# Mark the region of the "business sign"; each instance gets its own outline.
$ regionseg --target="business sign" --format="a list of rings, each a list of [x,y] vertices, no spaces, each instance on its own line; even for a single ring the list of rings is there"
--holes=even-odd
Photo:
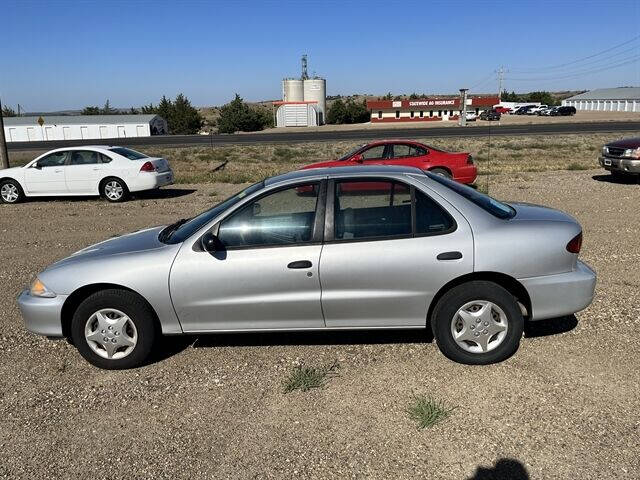
[[[392,108],[401,108],[402,106],[402,101],[393,101],[392,106]]]
[[[408,106],[436,106],[455,105],[456,101],[454,98],[449,100],[432,100],[410,101]]]

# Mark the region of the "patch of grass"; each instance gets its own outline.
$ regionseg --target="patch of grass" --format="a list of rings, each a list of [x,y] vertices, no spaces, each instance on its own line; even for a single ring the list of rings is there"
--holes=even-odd
[[[573,162],[566,166],[567,171],[568,170],[588,170],[595,167],[588,165],[581,164],[577,162]]]
[[[338,363],[334,362],[320,367],[310,367],[302,365],[295,366],[286,379],[282,383],[284,394],[289,393],[295,390],[300,390],[304,392],[308,391],[313,388],[320,388],[325,385],[329,377],[337,375]]]
[[[485,194],[489,194],[489,187],[487,182],[483,182],[483,183],[476,185],[476,190],[481,193]]]
[[[411,403],[407,409],[407,413],[411,419],[417,422],[419,430],[431,427],[445,420],[453,411],[457,407],[450,407],[443,401],[435,399],[429,396],[421,395],[414,395]]]

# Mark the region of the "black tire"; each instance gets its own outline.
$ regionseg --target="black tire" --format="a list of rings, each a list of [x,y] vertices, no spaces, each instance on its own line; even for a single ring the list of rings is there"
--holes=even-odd
[[[450,359],[460,363],[474,365],[483,365],[503,361],[512,355],[518,348],[523,333],[524,321],[521,311],[514,296],[498,284],[487,281],[472,281],[460,285],[452,289],[443,295],[435,306],[432,315],[432,329],[438,346],[442,353]],[[463,348],[455,341],[452,331],[452,324],[459,309],[468,303],[483,300],[491,302],[500,308],[506,316],[507,330],[501,343],[491,350],[480,353],[469,352]],[[494,334],[489,340],[497,341]],[[466,343],[472,346],[474,343]]]
[[[449,179],[452,179],[452,176],[450,172],[443,168],[435,168],[430,170],[431,173],[442,176]]]
[[[100,195],[108,201],[114,203],[126,201],[129,196],[129,191],[126,183],[122,180],[116,177],[108,177],[103,180],[100,185]],[[121,188],[121,192],[120,196],[116,196],[112,193],[115,191],[120,191]]]
[[[20,185],[16,180],[10,179],[5,179],[0,182],[0,203],[13,204],[22,202],[25,198],[24,193]]]
[[[143,365],[148,360],[159,332],[156,324],[154,312],[145,300],[135,293],[127,290],[113,289],[108,289],[94,293],[80,303],[72,318],[71,331],[72,341],[81,355],[91,364],[103,369],[124,369],[133,368]],[[126,314],[134,325],[137,336],[137,340],[134,347],[123,358],[105,358],[97,353],[85,337],[85,327],[94,314],[102,309],[114,309]],[[98,351],[107,350],[95,341],[93,344]],[[111,331],[109,335],[118,335],[118,331]],[[127,347],[121,347],[120,353],[124,353]],[[105,343],[109,340],[105,335]]]

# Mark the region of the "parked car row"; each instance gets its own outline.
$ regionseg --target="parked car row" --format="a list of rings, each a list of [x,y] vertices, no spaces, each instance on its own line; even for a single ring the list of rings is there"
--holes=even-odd
[[[575,115],[576,111],[575,107],[571,106],[558,106],[536,105],[529,105],[520,107],[514,111],[510,111],[509,114],[520,115],[529,115],[552,116],[566,116]]]

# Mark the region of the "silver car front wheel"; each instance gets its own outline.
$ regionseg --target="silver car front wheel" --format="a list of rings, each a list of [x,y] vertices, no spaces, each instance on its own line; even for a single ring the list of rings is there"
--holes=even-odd
[[[6,203],[10,204],[17,203],[23,199],[23,193],[21,188],[19,184],[14,180],[6,180],[0,183],[0,200],[2,203]]]
[[[119,369],[137,367],[147,362],[159,331],[156,314],[146,300],[136,293],[128,290],[116,289],[106,289],[91,294],[80,303],[74,313],[71,324],[71,334],[73,343],[84,358],[94,365],[106,369]]]
[[[136,348],[138,336],[136,326],[127,315],[116,309],[112,309],[108,308],[99,310],[89,317],[85,326],[85,339],[90,347],[95,353],[104,358],[117,360],[127,356]]]

